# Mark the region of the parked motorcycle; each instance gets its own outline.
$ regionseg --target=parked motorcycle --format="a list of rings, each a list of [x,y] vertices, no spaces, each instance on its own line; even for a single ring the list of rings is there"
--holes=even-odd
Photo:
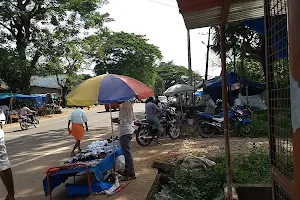
[[[206,113],[199,112],[197,113],[196,126],[196,130],[202,137],[207,138],[213,137],[217,132],[223,132],[224,130],[224,121],[223,112],[218,115],[214,115]],[[251,129],[250,125],[251,121],[249,118],[250,114],[246,113],[246,110],[235,109],[233,108],[228,112],[229,126],[229,132],[233,132],[234,124],[237,123],[239,124],[241,134],[245,136],[250,136],[251,134]],[[247,108],[247,111],[251,112],[251,110]]]
[[[152,122],[147,120],[135,121],[134,124],[137,128],[135,131],[137,143],[141,146],[148,146],[152,141],[154,139],[158,137],[160,138],[168,135],[171,139],[177,139],[179,136],[181,131],[179,122],[177,120],[176,114],[174,109],[170,108],[163,108],[162,114],[159,118],[161,123],[163,127],[163,129],[162,133],[158,134],[159,131],[154,126]]]
[[[33,122],[28,116],[20,116],[19,119],[20,128],[23,130],[27,130],[30,126],[34,126],[36,129],[39,125],[39,121],[36,117],[36,112],[34,112],[32,113],[34,120]]]

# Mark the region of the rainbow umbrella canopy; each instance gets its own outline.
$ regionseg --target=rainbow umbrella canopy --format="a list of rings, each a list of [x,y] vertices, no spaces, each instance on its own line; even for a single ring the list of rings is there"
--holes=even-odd
[[[129,100],[137,96],[140,99],[145,99],[151,96],[154,96],[154,93],[152,89],[141,82],[137,80],[130,77],[120,75],[110,74],[105,74],[103,75],[97,76],[89,79],[85,81],[79,85],[67,95],[67,104],[69,105],[86,106],[90,106],[94,104],[98,101],[102,104],[110,104],[115,102],[119,102]]]

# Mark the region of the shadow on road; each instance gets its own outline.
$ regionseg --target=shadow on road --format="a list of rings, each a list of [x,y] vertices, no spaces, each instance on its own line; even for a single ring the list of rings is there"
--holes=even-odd
[[[21,136],[17,138],[7,141],[7,148],[15,179],[15,186],[17,199],[24,200],[40,200],[47,199],[43,192],[42,182],[45,176],[44,172],[47,168],[57,166],[62,162],[68,159],[73,145],[75,141],[65,128],[56,129],[52,126],[52,130],[45,131],[28,135]],[[83,148],[95,140],[99,140],[108,139],[111,135],[111,127],[108,125],[99,127],[91,128],[85,135],[82,146]],[[55,189],[52,197],[57,200],[64,199],[86,199],[83,197],[67,197],[67,191],[63,184]],[[133,148],[137,150],[137,160],[143,160],[148,158],[143,155],[145,150],[144,148],[136,147],[136,142],[133,140]],[[0,200],[5,193],[5,188],[0,185]],[[135,113],[136,117],[142,119],[144,116],[144,112]],[[73,178],[68,178],[70,179],[66,182],[73,183]],[[115,134],[117,134],[117,128],[114,126]],[[82,177],[82,182],[86,181],[86,178]],[[155,156],[156,151],[150,156]]]

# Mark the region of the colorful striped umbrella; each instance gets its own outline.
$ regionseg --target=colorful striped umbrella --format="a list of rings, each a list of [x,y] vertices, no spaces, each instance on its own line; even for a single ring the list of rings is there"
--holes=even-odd
[[[98,101],[103,104],[110,104],[115,102],[119,102],[129,100],[137,96],[140,99],[145,99],[151,96],[154,96],[154,93],[152,89],[141,82],[135,79],[125,76],[118,75],[112,74],[106,74],[98,76],[89,79],[85,81],[79,85],[72,91],[67,95],[67,104],[70,105],[86,106],[90,106],[94,104]]]

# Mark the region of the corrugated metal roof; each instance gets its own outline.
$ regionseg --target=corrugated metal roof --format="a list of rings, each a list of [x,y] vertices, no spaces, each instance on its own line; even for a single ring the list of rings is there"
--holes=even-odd
[[[32,76],[30,86],[33,87],[33,86],[47,88],[55,89],[59,89],[61,88],[57,81],[57,77],[55,76],[44,76],[46,77],[40,76]],[[65,81],[67,76],[65,75],[58,75],[58,77],[59,81],[63,84]]]
[[[199,11],[193,12],[181,12],[183,16],[187,29],[192,29],[206,27],[210,26],[219,25],[221,20],[222,6],[216,6],[206,9],[199,9]],[[232,3],[230,9],[228,17],[228,22],[241,21],[243,20],[259,18],[264,16],[264,0],[249,0],[240,2]],[[179,3],[179,0],[178,1],[178,7],[183,6],[184,3]]]

